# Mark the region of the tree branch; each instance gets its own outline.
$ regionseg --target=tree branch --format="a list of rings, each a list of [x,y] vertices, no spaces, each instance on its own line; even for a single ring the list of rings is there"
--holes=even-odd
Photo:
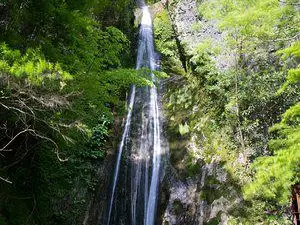
[[[35,136],[48,141],[52,143],[55,147],[55,152],[60,162],[65,162],[69,160],[67,159],[62,159],[59,154],[59,150],[58,150],[59,148],[56,142],[52,140],[52,139],[45,136],[41,135],[37,133],[36,132],[36,131],[32,129],[28,129],[28,128],[20,132],[11,139],[5,146],[0,149],[0,152],[7,151],[7,149],[6,148],[19,136],[24,133],[29,132],[34,134]]]
[[[35,131],[30,129],[26,129],[20,132],[11,139],[5,146],[0,149],[0,153],[2,151],[5,151],[8,146],[19,136],[24,133],[33,131]]]
[[[12,184],[12,182],[7,179],[4,178],[0,176],[0,180],[1,180],[7,183]]]

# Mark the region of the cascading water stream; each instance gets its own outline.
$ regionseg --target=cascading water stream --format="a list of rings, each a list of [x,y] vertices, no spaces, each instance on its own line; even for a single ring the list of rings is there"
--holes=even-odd
[[[112,209],[115,193],[115,191],[117,183],[119,173],[121,158],[125,142],[128,135],[129,130],[131,122],[132,110],[134,102],[135,96],[135,86],[132,86],[130,99],[126,122],[125,124],[125,128],[123,133],[121,142],[119,148],[116,165],[113,179],[113,183],[112,190],[109,203],[109,209],[107,219],[107,223],[105,224],[109,225],[110,223],[110,221]]]
[[[106,225],[116,224],[137,225],[154,225],[155,221],[158,193],[159,184],[161,176],[161,158],[163,154],[159,104],[157,90],[156,86],[151,87],[137,88],[133,86],[131,92],[126,122],[118,152],[110,198],[107,212]],[[153,38],[152,21],[151,15],[149,10],[142,1],[142,13],[141,25],[139,35],[139,43],[136,68],[146,73],[152,71],[148,74],[154,83],[157,79],[152,72],[156,69],[156,63]],[[124,202],[123,205],[128,205],[124,196],[123,199],[117,199],[116,195],[120,170],[122,154],[125,147],[128,150],[127,155],[130,161],[129,166],[131,173],[128,183],[130,186],[130,193],[128,193],[130,200],[129,209],[125,208],[124,214],[131,214],[130,218],[125,221],[116,217],[128,218],[128,215],[122,216],[118,209],[119,205],[115,202]],[[114,217],[114,222],[112,222],[112,215],[118,215]]]

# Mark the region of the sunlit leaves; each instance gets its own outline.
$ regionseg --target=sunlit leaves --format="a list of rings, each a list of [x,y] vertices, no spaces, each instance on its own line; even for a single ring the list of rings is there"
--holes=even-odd
[[[273,201],[274,205],[278,204],[286,206],[290,198],[291,186],[299,181],[300,141],[299,100],[299,92],[300,70],[299,65],[300,47],[298,39],[300,30],[299,26],[300,20],[299,1],[295,0],[280,1],[276,0],[218,0],[214,1],[205,1],[200,4],[199,13],[206,18],[213,19],[217,23],[220,30],[227,36],[226,40],[236,55],[235,70],[236,94],[228,94],[230,100],[226,107],[227,111],[235,113],[239,111],[244,137],[252,149],[257,145],[266,145],[269,137],[273,138],[263,152],[256,150],[258,154],[253,156],[266,155],[257,158],[252,165],[253,179],[244,189],[245,197],[253,201]],[[270,129],[270,134],[266,135],[264,129],[280,121],[280,113],[283,113],[281,121]],[[263,142],[259,140],[258,135],[262,136]],[[259,150],[264,146],[257,146]]]
[[[230,43],[234,45],[238,44],[243,47],[250,48],[251,45],[253,50],[254,49],[263,44],[264,41],[283,39],[288,35],[292,36],[297,34],[300,30],[295,24],[299,24],[300,20],[300,13],[294,5],[292,1],[287,1],[283,3],[277,0],[262,0],[258,1],[246,0],[219,0],[217,1],[207,1],[202,4],[199,9],[200,14],[204,15],[205,17],[217,20],[219,27],[227,32],[230,38]]]
[[[292,185],[297,184],[300,180],[300,125],[300,103],[297,104],[288,109],[282,116],[282,121],[274,126],[270,130],[271,133],[276,133],[277,138],[270,141],[269,144],[275,155],[261,157],[255,160],[253,167],[255,170],[254,180],[245,187],[245,197],[250,198],[260,197],[275,200],[281,204],[286,205],[290,200],[291,189]],[[300,68],[290,69],[288,73],[287,80],[278,93],[280,94],[286,90],[289,85],[296,83],[300,81]],[[296,42],[290,47],[282,51],[285,60],[289,55],[296,58],[299,57],[299,42]]]
[[[120,56],[129,52],[129,46],[130,43],[126,36],[118,29],[114,27],[109,27],[104,31],[100,31],[99,42],[99,54],[98,59],[100,64],[99,66],[104,69],[113,68],[117,68],[121,66],[121,60],[122,58]]]
[[[1,116],[0,143],[2,147],[16,134],[24,129],[31,129],[44,138],[27,133],[19,137],[10,148],[9,157],[1,157],[1,166],[9,164],[9,169],[1,169],[1,176],[9,177],[14,184],[1,192],[7,200],[0,203],[6,210],[0,217],[0,222],[22,224],[24,221],[29,224],[68,224],[81,223],[83,217],[87,192],[95,187],[96,183],[93,179],[93,169],[99,166],[92,166],[91,161],[104,158],[108,148],[104,147],[109,136],[115,136],[111,140],[118,140],[118,134],[111,133],[113,118],[124,114],[126,94],[131,84],[142,85],[152,84],[146,77],[138,75],[136,70],[119,68],[133,68],[132,61],[130,40],[124,33],[132,35],[131,21],[133,1],[127,0],[41,0],[19,0],[9,1],[5,0],[0,3],[1,12],[0,43],[6,42],[0,46],[0,80]],[[63,163],[59,162],[58,156],[70,159]],[[38,211],[32,210],[33,198],[35,207]],[[121,131],[121,125],[113,127]]]
[[[24,55],[21,55],[19,51],[9,49],[4,43],[0,47],[0,71],[9,75],[13,76],[17,78],[27,79],[31,84],[36,85],[40,85],[45,79],[56,80],[61,80],[63,81],[72,79],[72,76],[67,72],[63,71],[60,65],[56,63],[56,64],[51,63],[45,60],[39,51],[35,51],[32,49],[28,49]]]
[[[291,46],[280,51],[278,51],[278,54],[282,54],[282,58],[285,59],[287,59],[289,57],[299,58],[300,56],[300,41],[295,41],[297,42],[294,42]]]
[[[178,67],[178,65],[181,65],[180,58],[179,60],[180,57],[178,53],[178,47],[176,43],[174,30],[173,30],[168,11],[165,9],[160,12],[155,16],[154,21],[154,30],[155,42],[157,50],[162,54],[163,58],[168,58],[168,60],[162,60],[163,66],[162,64],[162,69],[168,72],[174,72],[182,74],[183,72],[182,68]]]
[[[253,182],[252,182],[245,187],[245,195],[247,198],[262,197],[275,200],[282,204],[286,204],[290,201],[291,187],[293,185],[300,181],[300,150],[300,105],[298,104],[290,108],[283,116],[282,122],[274,126],[270,131],[278,134],[278,138],[270,141],[270,146],[274,151],[274,155],[261,157],[256,160],[253,165],[253,169],[256,171]]]

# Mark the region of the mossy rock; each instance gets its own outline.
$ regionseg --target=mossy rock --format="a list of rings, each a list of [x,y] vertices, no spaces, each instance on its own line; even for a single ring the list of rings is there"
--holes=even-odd
[[[183,212],[184,210],[183,204],[178,200],[176,200],[173,202],[174,210],[175,214],[179,214]]]
[[[221,198],[222,196],[227,199],[230,198],[231,198],[231,192],[229,188],[228,183],[222,183],[213,176],[208,176],[206,180],[205,184],[200,193],[200,198],[203,200],[207,201],[208,204],[212,204],[214,200]]]
[[[203,225],[218,225],[221,221],[221,212],[219,212],[216,217],[209,220],[209,221],[204,223]]]

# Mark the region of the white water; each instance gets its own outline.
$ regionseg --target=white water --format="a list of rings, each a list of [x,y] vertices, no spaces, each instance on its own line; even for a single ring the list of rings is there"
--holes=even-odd
[[[137,89],[133,86],[131,93],[127,118],[123,135],[119,148],[115,170],[113,180],[112,192],[110,198],[107,216],[106,225],[110,225],[115,198],[116,186],[117,186],[122,152],[127,139],[137,144],[132,147],[130,155],[131,159],[130,196],[130,220],[129,225],[154,225],[156,216],[156,211],[161,168],[161,157],[162,153],[161,140],[160,115],[158,104],[158,96],[156,87],[147,87]],[[153,71],[156,69],[152,25],[152,19],[148,7],[143,6],[141,24],[139,36],[139,43],[136,69],[147,68]],[[136,142],[130,139],[130,126],[133,126],[138,135]],[[142,115],[132,115],[132,109],[135,114],[135,109],[141,109],[138,112]],[[135,118],[141,118],[140,122],[131,124],[132,116],[134,121],[138,120]],[[147,75],[154,81],[156,79],[153,73]]]
[[[150,26],[151,28],[152,24],[152,21],[150,11],[149,11],[147,6],[145,6],[141,9],[143,9],[143,14],[141,22],[142,27],[143,25],[146,26]]]
[[[131,122],[132,110],[134,102],[135,96],[135,86],[132,86],[131,94],[130,98],[129,105],[126,122],[124,131],[123,133],[121,142],[119,148],[116,164],[113,180],[113,184],[110,199],[107,219],[107,223],[105,224],[109,225],[111,216],[112,208],[115,195],[115,191],[117,183],[119,173],[121,158],[125,142],[128,136],[130,126]]]
[[[159,178],[160,178],[159,174],[160,170],[161,156],[161,143],[160,132],[159,113],[157,95],[157,91],[156,87],[152,87],[151,90],[150,94],[151,104],[151,112],[154,122],[154,144],[152,168],[152,174],[151,181],[150,190],[147,209],[146,220],[146,225],[153,225],[155,221],[156,208],[157,202]]]

